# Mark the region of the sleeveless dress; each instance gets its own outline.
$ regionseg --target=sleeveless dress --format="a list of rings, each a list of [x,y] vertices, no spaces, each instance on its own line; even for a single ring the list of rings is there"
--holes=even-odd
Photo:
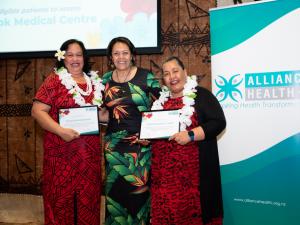
[[[69,225],[73,224],[88,225],[99,225],[100,221],[101,169],[100,167],[101,163],[100,140],[98,135],[83,136],[70,142],[66,142],[56,135],[45,130],[44,139],[44,159],[43,164],[42,187],[44,203],[45,225]],[[36,93],[35,100],[51,106],[49,114],[56,122],[58,119],[58,108],[78,107],[69,93],[56,74],[53,73],[49,75]],[[91,103],[94,94],[84,97],[85,101]],[[87,84],[79,84],[80,88],[86,90]]]
[[[145,111],[150,109],[152,95],[157,96],[160,90],[158,82],[150,71],[140,68],[138,68],[134,78],[127,82],[123,83],[119,83],[112,80],[112,71],[105,74],[102,79],[105,85],[105,92],[104,103],[109,112],[109,122],[105,138],[106,180],[105,186],[106,202],[106,224],[128,224],[132,225],[149,224],[150,202],[149,182],[150,162],[151,154],[149,146],[143,146],[137,143],[141,120],[141,111]]]
[[[185,145],[178,145],[175,141],[161,140],[153,141],[152,148],[151,181],[151,192],[152,196],[151,205],[152,209],[151,218],[151,225],[200,225],[204,224],[202,220],[202,213],[200,199],[201,196],[199,188],[201,184],[200,181],[200,165],[199,150],[197,142],[191,142]],[[183,108],[182,97],[177,98],[168,99],[163,108],[166,109],[178,109]],[[196,113],[194,113],[191,119],[193,123],[186,130],[190,130],[198,126],[198,122]],[[221,225],[222,218],[216,218],[208,225]]]

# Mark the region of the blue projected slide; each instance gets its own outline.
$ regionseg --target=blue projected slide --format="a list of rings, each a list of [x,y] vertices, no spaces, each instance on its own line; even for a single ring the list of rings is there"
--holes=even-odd
[[[76,38],[84,42],[88,50],[105,49],[112,38],[118,36],[125,36],[131,39],[137,48],[154,48],[158,47],[158,6],[159,1],[155,0],[139,1],[141,0],[110,0],[109,2],[96,0],[46,0],[42,1],[30,0],[2,0],[0,7],[0,54],[6,53],[29,52],[54,51],[66,40],[72,38]]]

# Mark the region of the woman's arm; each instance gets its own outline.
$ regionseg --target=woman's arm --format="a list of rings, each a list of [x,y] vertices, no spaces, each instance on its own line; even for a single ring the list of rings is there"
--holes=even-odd
[[[194,136],[193,140],[191,138],[187,131],[182,131],[175,134],[170,137],[169,140],[173,140],[177,142],[178,144],[183,145],[184,145],[192,141],[199,141],[204,140],[205,138],[205,134],[201,126],[199,126],[194,128],[190,131],[193,131],[194,135]]]
[[[209,90],[203,88],[197,87],[197,96],[195,100],[195,110],[197,114],[199,125],[191,130],[194,132],[194,141],[199,141],[216,138],[226,127],[226,122],[225,118],[224,113],[221,106],[216,98]],[[188,143],[192,140],[187,131],[182,131],[175,134],[168,139],[171,140],[175,140],[179,144],[183,145]]]
[[[198,124],[202,129],[205,135],[203,140],[207,140],[214,139],[225,129],[226,125],[226,121],[224,113],[222,108],[219,102],[215,96],[208,90],[204,88],[198,86],[197,91],[197,96],[195,100],[195,110],[197,114],[198,120]]]
[[[61,127],[57,122],[52,119],[48,113],[49,113],[51,107],[48,105],[38,101],[33,101],[33,106],[31,112],[32,117],[37,121],[42,128],[59,136],[64,140],[68,142],[79,137],[80,135],[78,132],[72,129],[66,128]]]
[[[99,114],[98,112],[100,122],[107,123],[108,123],[109,119],[109,114],[108,110],[104,107],[103,107],[99,109]]]

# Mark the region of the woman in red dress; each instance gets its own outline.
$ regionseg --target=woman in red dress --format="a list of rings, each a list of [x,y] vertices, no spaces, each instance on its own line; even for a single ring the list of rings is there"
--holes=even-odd
[[[180,109],[180,131],[169,138],[169,140],[160,140],[153,142],[152,150],[151,179],[151,192],[152,196],[151,205],[151,219],[152,225],[170,224],[175,225],[200,225],[204,224],[208,225],[221,225],[223,213],[220,172],[216,137],[223,131],[226,125],[225,117],[222,108],[217,100],[210,91],[198,86],[196,80],[188,76],[183,64],[179,58],[175,57],[171,57],[164,62],[163,67],[163,80],[168,89],[162,92],[160,98],[154,102],[152,108],[153,110],[170,109]]]
[[[100,106],[102,99],[101,90],[104,90],[101,80],[96,73],[90,70],[86,50],[82,42],[74,39],[72,39],[63,43],[60,49],[56,54],[58,60],[56,64],[56,69],[50,73],[37,92],[33,104],[32,111],[32,115],[45,131],[44,140],[44,156],[42,182],[42,187],[44,203],[45,225],[69,225],[74,224],[99,225],[100,221],[100,198],[101,194],[100,147],[99,135],[82,136],[76,131],[72,129],[61,127],[58,122],[58,109],[84,106],[91,105],[96,105]]]

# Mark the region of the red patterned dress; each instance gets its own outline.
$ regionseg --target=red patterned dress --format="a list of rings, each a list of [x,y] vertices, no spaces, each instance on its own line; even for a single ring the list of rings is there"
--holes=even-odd
[[[197,142],[191,142],[185,145],[178,145],[175,141],[160,140],[153,142],[152,148],[151,181],[151,192],[152,196],[151,205],[151,221],[152,225],[202,225],[202,213],[200,201],[200,192],[199,187],[200,183],[199,168],[199,151]],[[178,98],[170,99],[164,104],[164,109],[178,109],[183,107],[182,97]],[[187,129],[189,130],[199,125],[198,124],[196,113],[194,113],[192,117],[192,125]],[[211,225],[221,224],[220,220],[216,220],[216,223],[211,223]]]
[[[70,225],[74,224],[87,225],[99,225],[100,221],[100,189],[101,185],[100,160],[100,143],[98,135],[83,136],[70,142],[66,142],[56,135],[45,130],[44,141],[44,156],[43,167],[42,186],[44,202],[45,225]],[[58,108],[71,107],[78,107],[69,93],[56,74],[53,73],[49,75],[36,94],[35,99],[36,100],[51,106],[49,114],[56,122],[58,118]],[[86,102],[92,102],[93,94],[84,98]],[[86,90],[86,84],[79,84],[81,89]]]

